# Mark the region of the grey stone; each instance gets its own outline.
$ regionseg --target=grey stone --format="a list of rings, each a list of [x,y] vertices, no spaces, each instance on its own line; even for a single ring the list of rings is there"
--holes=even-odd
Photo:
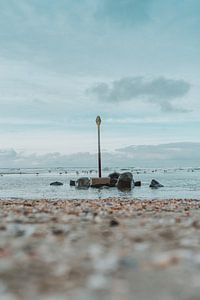
[[[135,183],[134,181],[134,186],[139,187],[141,186],[141,181],[136,181]]]
[[[164,186],[154,179],[151,181],[151,182],[149,187],[152,188],[156,189],[161,187],[165,187]]]
[[[133,185],[133,176],[131,172],[124,172],[126,173],[122,173],[119,177],[116,185],[118,189],[122,190],[131,189]]]
[[[110,177],[112,179],[118,179],[120,175],[120,173],[116,172],[114,172],[108,175],[108,177]]]
[[[87,177],[82,177],[78,179],[76,183],[77,187],[80,188],[89,188],[90,184],[90,179]]]
[[[57,181],[55,182],[50,183],[50,186],[62,186],[64,184],[62,183]]]
[[[117,183],[118,179],[120,175],[120,173],[116,172],[114,172],[108,175],[109,178],[110,176],[110,187],[115,187]]]
[[[75,186],[76,185],[76,181],[72,180],[70,180],[70,186]]]

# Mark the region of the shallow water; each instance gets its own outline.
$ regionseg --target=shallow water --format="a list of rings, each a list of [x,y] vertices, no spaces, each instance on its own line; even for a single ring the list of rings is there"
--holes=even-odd
[[[131,168],[126,170],[132,171],[135,180],[142,180],[142,186],[133,188],[132,191],[124,193],[119,191],[115,188],[109,188],[80,190],[74,187],[70,187],[69,184],[70,179],[77,179],[82,176],[86,176],[93,177],[97,176],[96,170],[76,168],[55,168],[53,169],[0,169],[0,194],[0,198],[19,198],[38,199],[42,198],[57,199],[92,199],[114,197],[134,198],[145,199],[154,199],[158,198],[162,199],[171,198],[187,198],[200,199],[200,168],[182,169],[137,169]],[[162,188],[155,190],[149,188],[149,184],[152,179],[156,179],[165,186]],[[116,169],[111,168],[103,172],[103,175],[106,176],[110,173],[115,170],[123,173],[125,170],[115,168]],[[53,187],[49,184],[54,181],[59,181],[63,183],[63,186]]]

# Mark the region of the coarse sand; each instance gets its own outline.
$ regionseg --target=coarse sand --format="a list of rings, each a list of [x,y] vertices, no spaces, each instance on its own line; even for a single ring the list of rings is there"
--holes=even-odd
[[[63,300],[67,299],[78,300],[122,300],[200,300],[200,200],[146,200],[109,198],[101,200],[21,200],[16,199],[0,200],[0,300]]]

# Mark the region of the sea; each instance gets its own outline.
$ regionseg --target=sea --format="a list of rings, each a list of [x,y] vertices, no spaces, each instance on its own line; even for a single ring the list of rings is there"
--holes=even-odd
[[[180,198],[185,199],[200,199],[200,167],[192,168],[154,168],[107,168],[103,169],[103,176],[107,176],[114,171],[122,173],[128,171],[132,172],[135,181],[141,181],[142,183],[141,187],[135,187],[130,191],[126,192],[122,192],[115,188],[108,188],[106,187],[98,189],[97,188],[81,189],[70,186],[70,180],[76,180],[81,177],[97,177],[97,170],[94,168],[66,168],[60,168],[22,168],[18,169],[10,168],[4,168],[0,169],[0,199],[103,199],[111,197],[121,198],[154,199],[176,199]],[[152,179],[155,179],[165,186],[163,188],[155,189],[148,188]],[[50,183],[56,181],[63,182],[63,186],[50,186]]]

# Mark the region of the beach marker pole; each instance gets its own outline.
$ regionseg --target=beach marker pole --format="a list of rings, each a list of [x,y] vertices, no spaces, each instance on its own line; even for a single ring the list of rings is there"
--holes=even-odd
[[[96,121],[97,126],[98,130],[98,164],[99,178],[101,178],[101,152],[100,137],[100,130],[101,120],[100,116],[97,116]]]

